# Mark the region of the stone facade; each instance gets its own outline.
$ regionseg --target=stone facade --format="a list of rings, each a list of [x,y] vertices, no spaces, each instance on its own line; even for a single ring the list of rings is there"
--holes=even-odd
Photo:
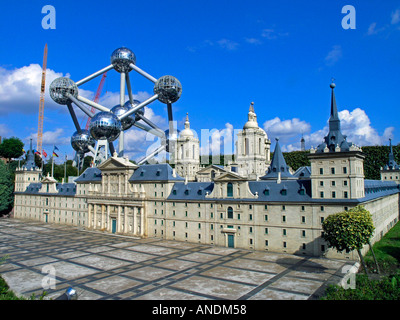
[[[263,134],[261,148],[250,149],[262,157],[247,161],[247,168],[257,168],[257,162],[266,165],[262,172],[232,171],[232,166],[223,167],[213,165],[198,169],[198,141],[191,135],[187,117],[184,133],[180,135],[177,150],[181,155],[174,170],[169,164],[134,165],[126,158],[120,158],[115,154],[97,167],[89,168],[72,183],[57,183],[52,177],[41,177],[41,170],[28,163],[16,173],[14,217],[22,219],[31,219],[51,223],[67,224],[94,230],[143,237],[158,238],[264,251],[281,252],[357,260],[358,256],[353,252],[340,254],[330,249],[321,237],[323,221],[331,214],[346,210],[361,204],[371,212],[376,230],[372,242],[379,240],[399,219],[399,185],[392,181],[373,181],[364,179],[362,150],[341,138],[335,141],[337,145],[333,147],[328,143],[340,130],[334,105],[331,116],[334,122],[327,136],[325,144],[310,152],[311,167],[300,168],[293,174],[285,161],[277,139],[273,159],[269,162],[269,139]],[[254,123],[245,127],[256,129]],[[248,121],[255,122],[252,114]]]

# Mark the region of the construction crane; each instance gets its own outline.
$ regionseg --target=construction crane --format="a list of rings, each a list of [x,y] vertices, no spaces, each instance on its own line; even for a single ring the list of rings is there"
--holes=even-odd
[[[44,50],[44,53],[42,71],[41,90],[40,97],[39,112],[38,123],[37,144],[37,151],[40,152],[40,156],[42,157],[43,152],[42,148],[43,132],[44,110],[45,85],[46,72],[47,64],[47,56],[48,48],[46,43]]]
[[[100,97],[104,84],[107,72],[105,72],[102,77],[98,88],[94,99],[93,101],[96,103],[98,103]],[[85,129],[88,130],[91,119],[89,116],[86,124]],[[93,115],[94,114],[96,110],[94,107],[91,107],[91,111]]]

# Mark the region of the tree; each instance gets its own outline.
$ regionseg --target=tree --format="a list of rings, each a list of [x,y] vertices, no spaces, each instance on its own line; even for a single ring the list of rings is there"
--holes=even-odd
[[[357,250],[359,256],[365,272],[368,273],[365,262],[361,253],[363,246],[370,243],[370,239],[375,229],[373,223],[371,214],[362,206],[358,206],[349,210],[328,216],[325,220],[322,225],[324,232],[323,239],[327,241],[329,246],[334,248],[339,252],[346,250],[346,252]]]
[[[3,141],[0,145],[0,156],[4,158],[8,159],[8,163],[12,158],[19,158],[23,153],[23,148],[24,144],[23,143],[20,139],[15,137],[10,137],[12,138],[4,139]]]
[[[6,164],[1,160],[0,161],[0,215],[7,214],[11,209],[13,205],[14,198],[13,193],[14,186],[11,173]]]

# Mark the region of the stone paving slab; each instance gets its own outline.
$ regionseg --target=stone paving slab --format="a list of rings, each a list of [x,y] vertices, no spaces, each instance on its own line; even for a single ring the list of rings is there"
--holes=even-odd
[[[247,250],[151,238],[145,239],[112,234],[75,227],[14,219],[0,219],[0,257],[7,255],[7,260],[0,268],[0,273],[15,293],[28,297],[33,294],[37,296],[46,291],[48,299],[54,299],[63,294],[68,287],[72,286],[78,291],[80,300],[116,299],[137,300],[190,300],[237,299],[260,300],[303,300],[316,298],[328,283],[338,283],[344,275],[340,270],[346,265],[353,265],[355,262]],[[48,270],[54,270],[54,283],[48,287]]]

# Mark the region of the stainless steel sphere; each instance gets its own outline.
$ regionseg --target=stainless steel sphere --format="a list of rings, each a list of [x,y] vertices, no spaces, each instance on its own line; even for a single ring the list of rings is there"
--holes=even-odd
[[[130,103],[126,103],[122,106],[118,104],[112,108],[111,107],[111,112],[115,114],[117,117],[121,116],[131,109],[132,109]],[[132,127],[135,122],[135,114],[132,114],[126,117],[121,120],[122,130],[127,130]]]
[[[166,103],[172,103],[177,101],[180,97],[182,92],[182,88],[181,84],[178,79],[172,76],[166,75],[158,79],[154,86],[154,94],[158,94],[158,98],[161,102]]]
[[[81,130],[81,132],[76,131],[71,137],[71,145],[74,150],[78,152],[86,153],[90,151],[88,147],[90,146],[94,147],[95,145],[95,141],[88,130]]]
[[[116,115],[111,112],[98,112],[92,119],[89,126],[89,130],[92,137],[96,140],[107,140],[111,142],[115,140],[119,137],[120,132],[122,131],[122,127],[121,122]]]
[[[132,108],[133,108],[141,103],[141,102],[137,100],[133,100],[133,105],[131,104],[129,100],[125,103],[125,106]],[[144,112],[144,107],[134,113],[135,115],[135,121],[138,121],[142,119],[138,116],[139,114],[143,116],[145,111]]]
[[[67,95],[70,94],[75,97],[79,96],[78,95],[78,88],[73,80],[70,79],[65,77],[61,77],[54,80],[53,81],[50,85],[49,89],[51,98],[57,103],[62,105],[66,105],[70,100]]]
[[[129,66],[132,62],[132,64],[136,64],[136,57],[134,53],[129,49],[125,47],[122,47],[115,50],[114,51],[111,56],[111,63],[114,67],[115,70],[121,73],[124,72],[128,72],[132,70],[133,69]]]

